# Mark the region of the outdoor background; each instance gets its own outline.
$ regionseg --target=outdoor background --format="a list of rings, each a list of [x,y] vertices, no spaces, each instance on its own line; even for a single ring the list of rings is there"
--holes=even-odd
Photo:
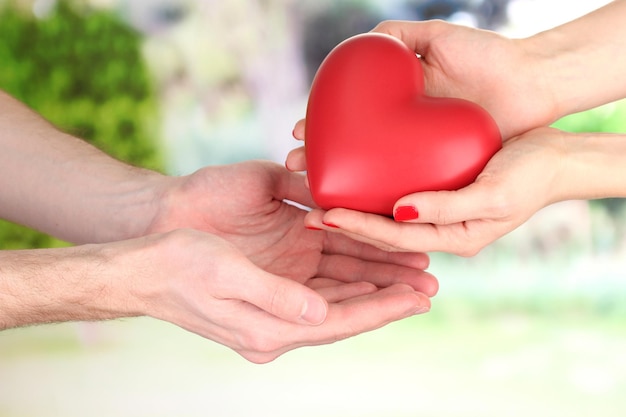
[[[623,416],[626,411],[626,227],[623,199],[591,202],[574,201],[546,208],[525,225],[471,259],[433,253],[431,271],[440,279],[441,289],[430,312],[333,345],[299,349],[265,365],[252,365],[226,348],[163,322],[142,318],[96,323],[70,323],[11,330],[0,333],[0,417],[330,416],[440,417],[565,416]],[[281,163],[296,143],[291,137],[293,123],[304,116],[308,87],[317,66],[334,45],[353,34],[368,31],[381,20],[441,18],[498,31],[513,36],[525,36],[580,16],[608,1],[526,0],[395,0],[391,1],[269,0],[100,0],[63,2],[0,0],[0,87],[19,98],[59,125],[126,161],[176,175],[189,173],[204,165],[266,157]],[[558,121],[559,128],[575,131],[609,131],[626,133],[626,103],[620,102]],[[8,223],[0,223],[0,249],[59,246],[65,243]]]

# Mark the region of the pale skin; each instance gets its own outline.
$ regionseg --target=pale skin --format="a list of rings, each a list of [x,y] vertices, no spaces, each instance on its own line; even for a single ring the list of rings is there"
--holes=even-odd
[[[83,320],[100,320],[144,315],[167,321],[229,347],[252,362],[268,362],[296,347],[334,342],[428,310],[438,287],[436,279],[425,271],[429,261],[425,254],[392,254],[341,235],[306,229],[303,225],[306,212],[284,201],[289,200],[313,206],[301,175],[289,172],[275,163],[257,161],[205,168],[187,176],[173,177],[130,166],[112,158],[79,139],[63,133],[10,96],[0,92],[0,217],[44,231],[78,245],[66,248],[0,251],[0,330],[42,323]]]
[[[563,200],[626,197],[626,134],[572,134],[545,127],[562,117],[626,97],[626,58],[623,53],[626,47],[626,0],[617,0],[589,14],[566,24],[524,39],[510,39],[493,32],[464,27],[439,21],[419,22],[382,22],[374,31],[395,35],[421,56],[425,75],[426,93],[433,96],[460,97],[476,102],[489,111],[496,121],[504,138],[503,147],[491,160],[472,185],[457,191],[424,192],[403,196],[394,206],[395,219],[338,208],[327,211],[313,210],[306,218],[306,224],[334,233],[340,233],[389,251],[442,251],[471,257],[489,244],[518,227],[544,206]],[[289,154],[286,165],[291,171],[306,170],[304,149],[300,147]],[[294,136],[304,141],[304,119],[295,125]]]

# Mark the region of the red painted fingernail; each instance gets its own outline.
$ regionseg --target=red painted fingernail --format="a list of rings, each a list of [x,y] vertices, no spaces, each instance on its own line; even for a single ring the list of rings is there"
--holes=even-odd
[[[313,226],[306,225],[305,228],[311,230],[320,231],[318,230],[323,230],[323,229]]]
[[[328,222],[325,222],[324,220],[323,224],[329,227],[334,228],[338,228],[340,227],[332,223]]]
[[[394,219],[397,221],[403,221],[414,220],[418,218],[419,216],[418,212],[415,207],[411,206],[399,206],[394,213]]]

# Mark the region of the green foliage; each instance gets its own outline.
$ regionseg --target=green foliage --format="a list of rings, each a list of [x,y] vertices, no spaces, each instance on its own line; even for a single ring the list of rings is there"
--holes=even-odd
[[[591,132],[626,133],[626,101],[621,101],[612,103],[590,110],[565,117],[556,122],[553,126],[565,131],[574,132]]]
[[[109,12],[77,9],[66,1],[60,1],[50,15],[40,20],[11,3],[0,8],[0,88],[22,101],[60,128],[82,138],[115,157],[131,164],[161,170],[163,165],[155,143],[156,131],[151,125],[155,119],[156,105],[147,71],[140,53],[140,36]],[[0,248],[22,248],[56,246],[62,243],[49,237],[22,227],[3,222],[0,226]]]

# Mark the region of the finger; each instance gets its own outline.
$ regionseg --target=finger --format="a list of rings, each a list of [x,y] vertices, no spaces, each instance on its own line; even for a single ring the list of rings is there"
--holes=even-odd
[[[439,225],[446,225],[479,219],[488,219],[499,220],[504,217],[505,211],[503,201],[494,187],[487,187],[480,183],[476,182],[458,191],[446,191],[424,192],[408,195],[399,199],[394,206],[394,219],[399,222],[428,223]]]
[[[432,275],[423,271],[429,266],[430,260],[427,254],[420,252],[388,252],[395,249],[387,242],[377,241],[361,234],[356,234],[324,223],[323,217],[328,213],[321,210],[312,210],[305,218],[305,224],[312,228],[324,228],[330,233],[325,241],[323,251],[324,255],[320,261],[318,272],[322,275],[346,282],[365,281],[370,282],[380,287],[385,287],[398,283],[403,283],[411,286],[417,291],[433,296],[438,292],[439,285],[437,279]],[[367,215],[376,218],[382,219],[394,227],[398,226],[395,222],[381,216]],[[382,246],[382,249],[372,245]]]
[[[346,283],[330,278],[314,278],[307,281],[305,285],[311,288],[319,291],[319,289],[337,286],[344,285]]]
[[[427,56],[430,45],[433,39],[439,36],[446,31],[449,25],[438,21],[425,21],[421,22],[401,21],[384,21],[377,25],[371,32],[375,32],[388,34],[399,39],[411,49],[421,55]]]
[[[385,253],[398,253],[398,251],[406,251],[411,250],[389,244],[386,239],[379,239],[371,236],[377,236],[377,234],[368,235],[366,227],[360,227],[355,223],[362,219],[367,221],[372,220],[370,216],[381,217],[373,215],[345,209],[332,209],[328,211],[318,210],[311,210],[305,217],[305,226],[310,229],[314,229],[323,230],[332,234],[332,236],[341,236],[352,241],[371,246],[376,250]],[[398,225],[391,220],[385,218],[381,222],[396,226]],[[329,236],[329,241],[334,240]],[[324,220],[328,217],[330,220]]]
[[[360,241],[369,243],[384,250],[395,251],[429,252],[440,251],[467,257],[476,255],[483,248],[512,229],[511,225],[507,222],[484,220],[474,220],[444,225],[396,222],[385,217],[343,209],[339,210],[335,209],[327,212],[325,217],[329,217],[336,226],[335,230]]]
[[[383,216],[345,209],[333,209],[322,214],[325,224],[332,224],[332,227],[325,226],[327,231],[335,233],[340,233],[357,241],[374,246],[383,251],[395,252],[399,251],[424,252],[437,251],[446,247],[441,229],[429,224],[400,223]],[[312,213],[308,213],[305,219],[306,223]]]
[[[290,200],[308,207],[317,207],[306,184],[306,181],[304,175],[300,173],[290,172],[277,165],[276,166],[273,178],[275,182],[273,189],[273,197],[278,200]]]
[[[307,169],[306,160],[305,147],[300,147],[290,151],[287,156],[285,163],[286,168],[290,171],[296,172],[300,171],[304,171]]]
[[[341,253],[354,256],[373,261],[392,263],[418,269],[427,269],[430,263],[430,259],[427,254],[419,251],[411,252],[400,252],[408,249],[392,246],[384,241],[370,238],[367,234],[354,233],[354,229],[340,227],[338,224],[334,223],[335,219],[339,222],[356,223],[360,221],[369,221],[376,218],[393,225],[393,221],[385,217],[344,209],[333,209],[326,211],[317,209],[309,211],[304,219],[305,225],[312,229],[320,229],[332,233],[326,241],[324,249],[325,253]]]
[[[317,289],[318,293],[324,297],[328,303],[335,303],[373,293],[379,289],[373,284],[365,282],[358,282],[346,284],[340,282],[337,284]]]
[[[392,252],[373,246],[368,242],[358,241],[354,239],[352,235],[346,235],[338,233],[329,234],[329,238],[325,241],[324,252],[328,254],[341,254],[358,258],[364,260],[389,264],[408,267],[413,269],[426,270],[430,264],[430,258],[426,253],[418,252],[414,253],[404,252]],[[327,226],[322,223],[320,224],[328,230],[337,232],[342,230],[340,228]]]
[[[403,319],[416,314],[423,314],[431,309],[431,300],[423,294],[416,292],[409,286],[398,284],[393,286],[379,290],[374,293],[350,299],[343,302],[330,304],[327,320],[324,324],[315,328],[303,329],[299,331],[309,333],[308,339],[305,334],[300,335],[294,334],[294,340],[308,340],[308,344],[316,344],[327,343],[332,340],[341,340],[359,334],[379,328],[391,322]]]
[[[275,346],[273,350],[267,349],[263,351],[246,349],[241,349],[237,351],[247,359],[259,363],[268,362],[289,351],[299,347],[328,344],[380,328],[392,322],[429,311],[431,306],[430,301],[425,295],[413,291],[409,286],[401,285],[396,285],[360,297],[352,298],[343,302],[330,304],[327,320],[321,325],[314,327],[272,322],[275,331],[270,334],[270,340],[266,339],[261,344],[267,347]]]
[[[405,284],[410,286],[415,290],[430,296],[436,295],[439,286],[436,278],[429,273],[422,270],[405,267],[392,264],[366,261],[353,257],[341,255],[324,255],[321,260],[318,271],[320,275],[327,276],[345,282],[368,282],[380,288],[384,288],[397,284]]]
[[[315,325],[319,325],[325,320],[328,308],[326,300],[314,290],[292,280],[271,274],[258,268],[254,264],[250,263],[236,275],[241,279],[233,281],[232,290],[232,297],[246,301],[277,317],[294,323]]]
[[[300,140],[304,140],[305,138],[305,123],[306,123],[305,119],[301,119],[295,125],[292,133],[294,138]]]

